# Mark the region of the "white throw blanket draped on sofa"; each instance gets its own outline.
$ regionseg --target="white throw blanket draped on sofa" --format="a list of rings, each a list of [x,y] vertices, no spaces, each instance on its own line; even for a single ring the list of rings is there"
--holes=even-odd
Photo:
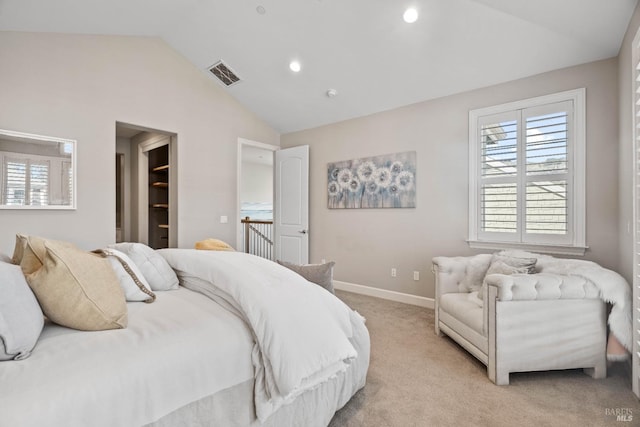
[[[632,329],[632,306],[631,289],[627,281],[619,274],[611,270],[603,268],[598,264],[587,260],[564,259],[538,254],[519,251],[504,251],[503,254],[516,257],[537,257],[536,271],[553,274],[578,276],[590,281],[598,288],[601,299],[612,306],[608,321],[610,330],[618,341],[631,353],[633,336]]]
[[[349,340],[353,335],[349,308],[333,295],[320,287],[307,281],[295,273],[269,260],[239,252],[204,251],[180,249],[164,249],[159,252],[181,276],[197,279],[183,281],[183,286],[206,295],[216,300],[223,300],[247,322],[253,332],[256,342],[252,356],[255,369],[255,393],[256,415],[262,422],[282,405],[291,401],[301,393],[318,385],[345,369],[350,360],[358,355]]]

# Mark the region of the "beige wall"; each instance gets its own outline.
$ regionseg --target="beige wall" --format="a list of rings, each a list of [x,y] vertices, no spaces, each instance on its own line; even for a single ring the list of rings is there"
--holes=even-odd
[[[632,61],[631,44],[640,26],[640,5],[637,6],[625,36],[618,59],[619,91],[619,216],[619,235],[620,273],[624,275],[627,280],[631,281],[633,269],[633,237],[631,228],[633,211],[632,201],[633,191],[633,161],[635,157],[633,150],[633,137],[632,133],[633,121],[633,106]]]
[[[466,255],[474,253],[466,244],[468,225],[468,110],[581,87],[587,88],[587,244],[591,247],[585,257],[613,268],[618,267],[618,172],[617,136],[618,132],[617,58],[556,71],[491,87],[421,103],[373,115],[281,136],[281,146],[286,147],[304,144],[310,145],[310,215],[311,262],[317,262],[322,258],[336,261],[335,276],[338,280],[422,296],[434,297],[434,283],[431,271],[431,258],[438,255]],[[327,210],[326,166],[330,162],[410,150],[417,151],[417,208],[411,209]],[[420,281],[413,281],[413,270],[420,271]],[[397,278],[390,278],[391,267],[397,267]]]
[[[241,181],[240,202],[273,202],[273,166],[248,162],[243,162],[241,173],[242,174]]]
[[[240,105],[225,90],[160,40],[155,38],[70,35],[0,32],[0,128],[74,139],[78,140],[78,209],[74,211],[32,211],[0,210],[0,251],[11,253],[15,233],[20,232],[70,240],[86,248],[99,247],[115,240],[115,121],[174,132],[178,135],[179,187],[179,246],[191,247],[194,241],[206,237],[216,237],[230,241],[235,241],[236,223],[221,224],[216,220],[221,215],[237,218],[236,195],[236,161],[238,137],[279,145],[279,134]]]

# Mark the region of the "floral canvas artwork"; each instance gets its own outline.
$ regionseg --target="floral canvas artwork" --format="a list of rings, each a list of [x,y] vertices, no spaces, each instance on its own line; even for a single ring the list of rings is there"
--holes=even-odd
[[[373,208],[408,208],[415,207],[416,191],[416,151],[407,152],[336,162],[328,164],[328,207],[334,209]]]

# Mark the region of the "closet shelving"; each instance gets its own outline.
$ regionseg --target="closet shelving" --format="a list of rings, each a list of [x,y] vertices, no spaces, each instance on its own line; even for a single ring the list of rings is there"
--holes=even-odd
[[[165,145],[148,151],[149,167],[149,228],[148,233],[150,246],[155,249],[168,247],[169,219],[169,174],[170,170],[169,159],[169,145]]]

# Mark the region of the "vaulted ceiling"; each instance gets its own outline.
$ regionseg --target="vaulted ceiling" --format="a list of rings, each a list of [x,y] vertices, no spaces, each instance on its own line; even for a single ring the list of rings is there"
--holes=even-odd
[[[0,0],[0,30],[153,36],[160,37],[210,77],[213,84],[220,84],[207,70],[221,59],[241,78],[240,82],[224,89],[277,130],[284,133],[313,127],[570,66],[616,56],[637,0],[249,0]],[[409,7],[414,7],[420,15],[415,23],[405,23],[403,13]],[[300,62],[302,71],[295,73],[288,68],[292,59]],[[335,90],[335,97],[326,96],[329,89]]]

